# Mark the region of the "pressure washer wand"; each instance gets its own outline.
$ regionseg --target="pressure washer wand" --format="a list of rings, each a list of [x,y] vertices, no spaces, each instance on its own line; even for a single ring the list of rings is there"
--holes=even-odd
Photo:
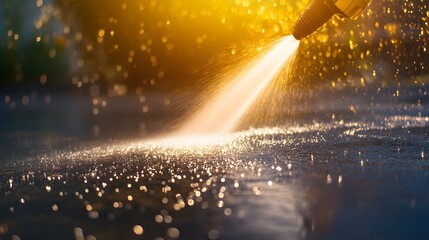
[[[303,12],[297,21],[294,27],[293,35],[298,41],[306,37],[313,33],[335,15],[337,15],[343,18],[348,18],[348,19],[357,17],[369,4],[371,0],[313,0]]]

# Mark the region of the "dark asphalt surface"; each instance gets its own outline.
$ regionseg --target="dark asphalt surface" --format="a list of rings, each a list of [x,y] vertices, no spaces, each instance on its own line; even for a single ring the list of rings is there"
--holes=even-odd
[[[49,106],[36,105],[9,110],[6,104],[1,105],[2,132],[0,139],[0,239],[100,239],[342,239],[429,239],[429,137],[429,106],[424,88],[410,88],[401,91],[401,97],[391,97],[396,89],[387,90],[383,93],[350,94],[345,91],[331,94],[329,100],[320,101],[323,92],[294,113],[286,113],[277,124],[251,128],[244,126],[241,131],[225,136],[162,140],[152,137],[160,132],[168,132],[166,110],[152,111],[149,115],[133,114],[132,99],[123,99],[131,108],[115,112],[115,106],[98,118],[91,117],[91,106],[84,97],[63,98]],[[134,226],[141,226],[144,230],[142,236],[135,233]]]

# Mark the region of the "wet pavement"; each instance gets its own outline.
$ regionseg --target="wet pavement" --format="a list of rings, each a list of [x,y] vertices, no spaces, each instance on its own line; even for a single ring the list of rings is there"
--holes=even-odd
[[[164,132],[166,112],[152,112],[150,117],[123,113],[118,117],[113,111],[104,118],[114,120],[94,120],[88,112],[86,100],[81,98],[82,104],[66,99],[58,102],[67,108],[45,107],[11,111],[3,106],[1,146],[0,171],[0,239],[429,239],[429,193],[426,186],[429,181],[429,105],[425,100],[426,88],[411,88],[401,92],[403,97],[390,97],[395,90],[370,95],[342,93],[329,100],[310,102],[306,110],[298,110],[301,114],[284,115],[284,121],[267,127],[246,128],[230,135],[179,139],[154,139],[152,132]],[[18,122],[23,116],[34,121]]]

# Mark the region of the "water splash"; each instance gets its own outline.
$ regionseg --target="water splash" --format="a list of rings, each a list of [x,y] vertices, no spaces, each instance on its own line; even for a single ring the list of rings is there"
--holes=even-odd
[[[245,114],[269,84],[275,78],[286,63],[292,56],[300,42],[290,35],[283,38],[276,44],[265,54],[248,67],[241,71],[231,82],[225,86],[205,105],[190,118],[177,133],[177,135],[205,135],[222,134],[230,132],[235,129]]]

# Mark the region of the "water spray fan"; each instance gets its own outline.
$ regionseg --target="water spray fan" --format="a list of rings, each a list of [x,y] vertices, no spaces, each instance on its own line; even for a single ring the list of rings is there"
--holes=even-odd
[[[293,35],[298,41],[306,37],[311,34],[319,28],[331,18],[335,15],[337,15],[343,18],[348,18],[348,19],[357,17],[369,4],[371,0],[313,0],[309,5],[303,12],[297,21],[294,27]]]

